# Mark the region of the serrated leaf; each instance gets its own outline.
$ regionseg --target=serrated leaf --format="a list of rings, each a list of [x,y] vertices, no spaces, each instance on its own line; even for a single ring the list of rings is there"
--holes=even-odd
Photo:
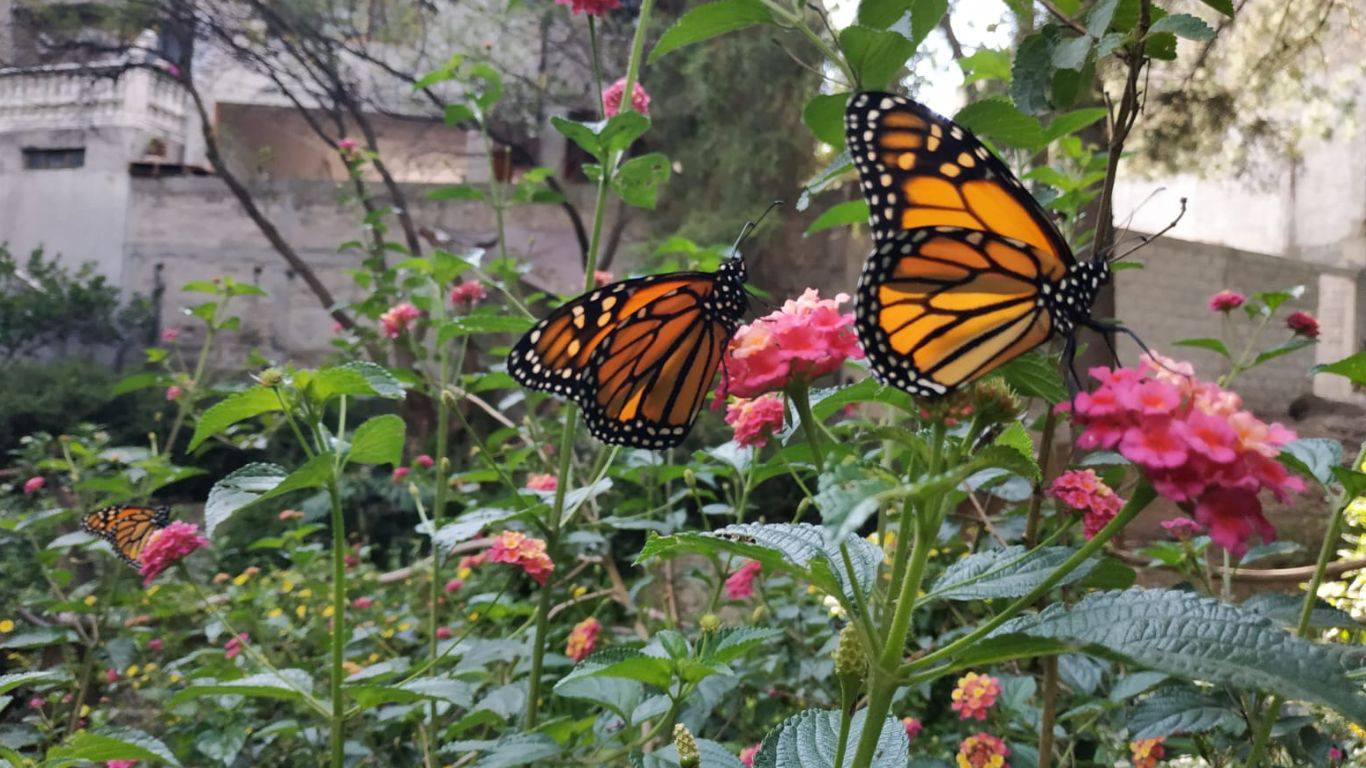
[[[657,556],[667,557],[688,552],[710,554],[726,552],[759,561],[766,570],[788,573],[807,580],[828,594],[852,596],[852,584],[858,584],[865,594],[871,589],[878,568],[884,557],[881,548],[862,538],[850,538],[845,543],[854,567],[852,576],[846,572],[839,547],[824,527],[808,524],[772,524],[745,523],[732,525],[707,533],[689,532],[666,536],[651,536],[635,560],[639,564]]]
[[[561,683],[590,677],[602,677],[632,680],[666,690],[672,678],[670,659],[647,655],[638,649],[615,647],[591,655],[575,666],[573,670],[561,679]]]
[[[195,430],[188,446],[188,450],[193,450],[205,440],[218,434],[234,424],[261,414],[282,411],[282,406],[274,390],[259,386],[231,395],[208,409],[201,415],[195,426]]]
[[[1230,18],[1234,18],[1235,12],[1232,0],[1200,0],[1206,5],[1212,8]]]
[[[1125,702],[1151,689],[1157,685],[1169,679],[1168,675],[1159,672],[1139,671],[1120,677],[1111,688],[1107,698],[1114,702]]]
[[[1288,698],[1328,705],[1359,724],[1366,721],[1366,697],[1347,675],[1361,667],[1360,656],[1347,648],[1308,642],[1285,631],[1264,615],[1194,594],[1172,590],[1133,589],[1089,594],[1072,607],[1057,603],[1034,615],[1017,617],[998,628],[994,635],[1018,633],[1063,640],[1079,647],[1093,647],[1109,655],[1119,655],[1151,669],[1187,678],[1276,693]]]
[[[204,508],[205,532],[211,539],[218,527],[237,512],[255,503],[296,491],[320,487],[326,482],[332,471],[333,454],[317,454],[291,473],[276,464],[254,463],[243,466],[218,481],[210,490]]]
[[[858,199],[836,204],[822,213],[811,225],[806,231],[806,236],[829,229],[868,221],[870,213],[868,203],[862,199]]]
[[[909,38],[913,46],[913,50],[918,49],[921,44],[938,25],[948,10],[948,0],[912,0],[910,7],[910,26],[911,34]]]
[[[774,638],[782,635],[782,631],[771,627],[740,626],[723,628],[707,636],[706,652],[703,657],[707,662],[728,663],[739,658],[753,649]]]
[[[754,768],[835,768],[836,764],[840,727],[840,713],[835,711],[808,709],[786,720],[766,736],[754,761]],[[882,723],[877,747],[867,768],[905,768],[908,757],[909,742],[904,725],[889,715]],[[859,742],[867,717],[867,709],[860,709],[850,720],[846,764],[849,764],[854,746]]]
[[[1053,75],[1052,59],[1053,36],[1058,33],[1052,26],[1028,36],[1017,47],[1011,73],[1011,99],[1020,110],[1028,114],[1041,114],[1050,108],[1049,93]]]
[[[695,738],[700,758],[699,768],[744,768],[737,756],[724,746],[708,739]],[[675,746],[670,744],[652,753],[633,756],[636,765],[640,768],[678,768],[680,764]]]
[[[1007,547],[972,554],[953,562],[932,585],[925,599],[935,598],[959,601],[968,601],[1023,596],[1039,585],[1062,563],[1076,551],[1068,547],[1048,547],[1032,550],[1018,544]],[[1100,563],[1093,557],[1071,572],[1057,586],[1074,583],[1086,577]]]
[[[490,525],[507,520],[518,515],[519,511],[499,508],[482,508],[464,514],[438,529],[435,538],[435,545],[446,551],[455,545],[473,537]]]
[[[350,449],[346,456],[347,461],[365,464],[383,464],[396,465],[401,463],[406,427],[402,418],[394,414],[386,414],[371,418],[359,425],[351,436]]]
[[[955,115],[954,121],[981,137],[986,137],[999,144],[1028,149],[1040,147],[1045,143],[1043,129],[1037,119],[1020,111],[1015,105],[1002,98],[987,98],[968,104]]]
[[[500,738],[486,750],[488,754],[474,764],[474,768],[515,768],[519,766],[531,765],[551,760],[560,754],[561,748],[557,742],[548,735],[540,733],[514,733]]]
[[[43,627],[27,631],[15,633],[4,637],[0,637],[0,649],[30,649],[75,642],[78,638],[74,631],[66,628],[52,627]]]
[[[719,36],[726,33],[759,24],[772,24],[773,20],[771,12],[759,0],[721,0],[695,7],[687,12],[662,35],[648,57],[648,63],[652,63],[662,56],[679,48]]]
[[[1173,13],[1165,16],[1155,22],[1150,28],[1150,34],[1167,32],[1183,38],[1198,41],[1207,41],[1213,38],[1215,32],[1204,20],[1190,14],[1182,13]]]
[[[1050,143],[1064,136],[1070,135],[1095,123],[1107,116],[1107,110],[1103,107],[1094,107],[1075,110],[1058,116],[1051,121],[1044,129],[1044,136],[1045,142]]]
[[[1242,723],[1237,712],[1191,688],[1182,686],[1161,689],[1139,702],[1129,713],[1128,724],[1131,733],[1130,738],[1136,740],[1167,737],[1176,734],[1201,734],[1218,728]]]
[[[61,744],[48,751],[49,760],[74,760],[100,762],[115,760],[146,760],[154,764],[181,765],[175,756],[163,742],[142,731],[129,728],[106,728],[95,731],[81,730],[71,735]]]
[[[1303,596],[1280,593],[1267,592],[1254,595],[1241,603],[1242,607],[1267,615],[1285,627],[1293,629],[1298,627],[1302,610]],[[1344,628],[1349,629],[1360,629],[1362,625],[1349,614],[1317,598],[1310,614],[1310,628],[1320,630]]]
[[[316,403],[323,404],[340,395],[357,396],[377,396],[389,399],[400,399],[404,397],[404,390],[400,381],[386,369],[375,363],[367,361],[354,361],[343,365],[321,369],[310,377],[305,387],[307,393]]]
[[[1085,654],[1068,653],[1058,656],[1058,672],[1060,680],[1075,691],[1084,695],[1092,695],[1100,685],[1110,666]]]
[[[306,692],[311,694],[313,683],[308,673],[300,669],[285,668],[275,671],[251,675],[236,680],[222,681],[199,680],[176,693],[172,698],[173,702],[210,695],[234,695],[267,698],[289,701],[302,701]]]
[[[820,512],[823,524],[831,530],[833,542],[837,544],[856,532],[878,509],[882,502],[879,495],[896,487],[897,483],[879,466],[870,462],[851,461],[830,464],[818,479],[819,489],[813,500]]]
[[[70,674],[64,670],[43,670],[0,675],[0,694],[6,693],[22,685],[56,682],[71,678]]]
[[[857,12],[857,20],[859,24],[879,29],[885,29],[900,19],[910,10],[912,0],[860,0]]]
[[[1051,404],[1061,402],[1068,399],[1068,392],[1055,362],[1041,353],[1031,352],[1013,359],[999,367],[997,371],[1012,387],[1019,394],[1026,397],[1040,397]]]

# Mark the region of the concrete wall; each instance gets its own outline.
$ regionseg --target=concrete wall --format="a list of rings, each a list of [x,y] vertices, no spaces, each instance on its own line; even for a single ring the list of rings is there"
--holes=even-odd
[[[1251,405],[1270,414],[1281,414],[1293,398],[1316,390],[1308,371],[1317,362],[1331,361],[1360,348],[1359,331],[1366,323],[1361,297],[1366,295],[1366,281],[1360,271],[1318,265],[1303,261],[1206,244],[1164,238],[1155,241],[1129,258],[1144,264],[1144,268],[1117,272],[1117,316],[1151,347],[1170,356],[1194,362],[1199,373],[1210,378],[1224,367],[1216,352],[1173,345],[1178,340],[1205,337],[1221,338],[1224,334],[1223,317],[1209,311],[1206,302],[1211,294],[1226,288],[1247,294],[1304,285],[1304,295],[1288,307],[1308,311],[1319,316],[1325,333],[1320,348],[1306,348],[1260,366],[1241,378],[1237,386]],[[1272,344],[1289,339],[1291,334],[1281,323],[1272,323],[1264,336]],[[1128,339],[1120,341],[1120,353],[1126,362],[1135,360],[1140,350]],[[1352,292],[1350,305],[1340,293],[1331,296],[1321,288],[1326,283]],[[1245,335],[1251,325],[1240,312],[1235,314],[1235,328]],[[1350,395],[1345,391],[1327,394]]]

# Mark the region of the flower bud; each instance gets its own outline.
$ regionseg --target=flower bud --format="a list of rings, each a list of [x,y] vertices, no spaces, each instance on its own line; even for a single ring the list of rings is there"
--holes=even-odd
[[[994,376],[974,383],[970,391],[972,404],[982,421],[988,423],[1006,422],[1014,420],[1020,409],[1019,399],[1003,378]]]
[[[272,388],[280,385],[284,379],[284,374],[282,370],[276,367],[272,367],[264,370],[259,374],[258,379],[261,385]]]
[[[867,658],[860,640],[852,623],[849,623],[841,630],[838,643],[833,655],[836,675],[844,680],[851,681],[861,680],[866,673],[867,663]]]
[[[455,392],[451,388],[446,388],[442,390],[441,396],[443,404],[448,408],[454,408],[458,403],[458,398]]]
[[[751,623],[758,623],[764,620],[767,615],[767,611],[764,605],[758,605],[753,611],[751,617]]]
[[[687,468],[684,472],[683,477],[684,481],[688,488],[695,489],[696,485],[696,474],[691,468]]]
[[[720,628],[721,624],[720,618],[716,614],[708,613],[701,616],[699,620],[699,625],[702,630],[709,632],[715,631]]]
[[[684,724],[679,723],[674,726],[674,744],[678,755],[680,768],[699,768],[701,762],[699,750],[693,735]]]

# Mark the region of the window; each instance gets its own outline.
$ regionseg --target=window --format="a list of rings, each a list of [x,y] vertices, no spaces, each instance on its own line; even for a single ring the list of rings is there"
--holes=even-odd
[[[83,167],[85,159],[85,148],[26,148],[22,149],[23,157],[23,167],[27,170],[44,170],[71,169]]]

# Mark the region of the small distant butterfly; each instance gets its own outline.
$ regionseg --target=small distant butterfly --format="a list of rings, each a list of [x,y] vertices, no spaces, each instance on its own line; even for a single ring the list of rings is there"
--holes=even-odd
[[[82,528],[88,533],[105,539],[123,561],[134,567],[140,567],[139,558],[149,538],[156,531],[170,524],[169,507],[163,506],[115,505],[90,512],[82,519]]]
[[[580,406],[590,432],[602,442],[658,450],[676,446],[686,438],[711,386],[725,351],[749,305],[744,286],[748,272],[738,247],[757,224],[747,224],[728,257],[715,272],[677,272],[619,281],[590,291],[560,306],[523,336],[508,356],[508,371],[522,385],[568,398]]]
[[[946,395],[1059,334],[1066,340],[1065,358],[1072,358],[1077,327],[1119,330],[1093,321],[1090,310],[1099,288],[1111,280],[1110,263],[1101,256],[1080,264],[1046,212],[1008,169],[968,131],[913,100],[887,93],[865,92],[852,97],[846,112],[847,142],[871,211],[870,223],[875,245],[859,281],[856,304],[856,331],[878,379],[923,398]]]

